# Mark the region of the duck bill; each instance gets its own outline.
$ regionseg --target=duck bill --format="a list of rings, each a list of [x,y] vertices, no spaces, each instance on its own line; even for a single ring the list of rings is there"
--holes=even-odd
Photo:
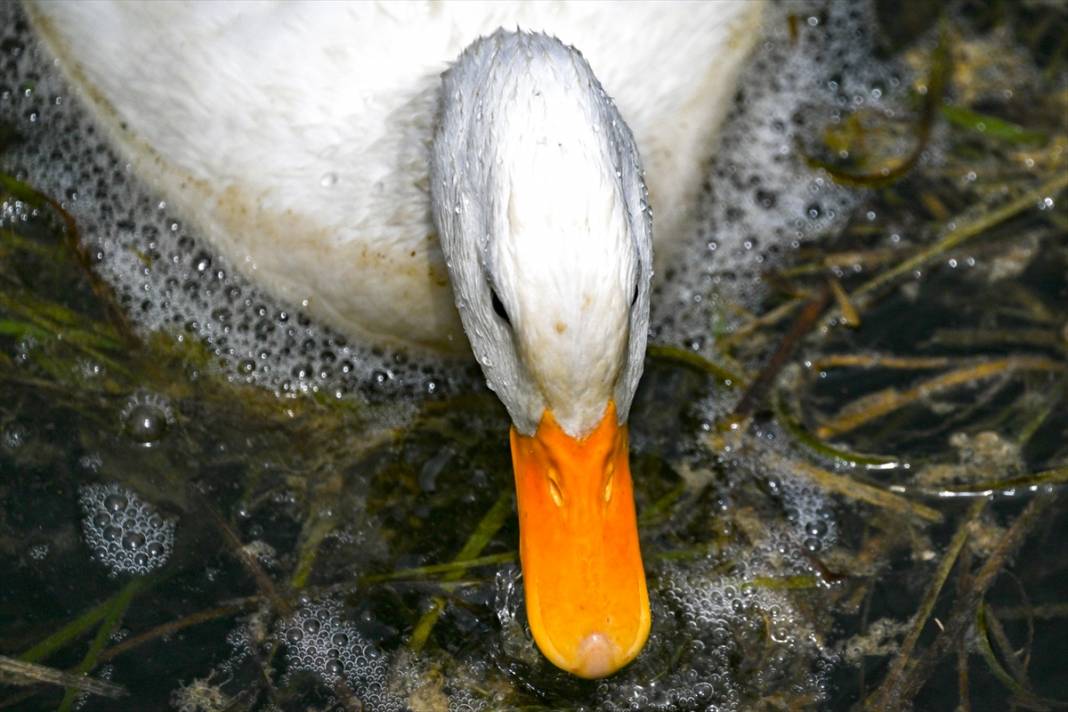
[[[545,656],[558,667],[584,678],[598,678],[612,674],[636,657],[648,638],[651,619],[644,571],[641,558],[628,457],[627,426],[618,426],[615,405],[611,402],[595,431],[578,440],[563,431],[550,411],[546,411],[534,436],[525,436],[511,428],[511,443],[520,527],[520,551],[528,619],[535,641]]]

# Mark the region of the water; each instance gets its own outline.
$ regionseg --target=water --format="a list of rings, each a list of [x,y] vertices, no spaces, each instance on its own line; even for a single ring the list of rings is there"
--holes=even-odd
[[[0,129],[0,169],[60,201],[76,220],[91,273],[66,242],[55,210],[6,183],[0,193],[0,654],[120,684],[128,697],[84,696],[59,685],[0,686],[0,709],[503,709],[679,710],[850,709],[866,699],[887,708],[1001,710],[1014,698],[1037,710],[1067,699],[1062,540],[1068,521],[1059,488],[1065,477],[1068,226],[1063,189],[1036,190],[1067,171],[1063,82],[1068,19],[1060,5],[973,3],[951,19],[952,84],[921,155],[902,181],[874,188],[847,187],[804,162],[802,153],[833,163],[843,175],[877,173],[913,148],[939,37],[930,15],[840,4],[774,8],[710,169],[701,225],[655,296],[653,344],[678,349],[654,351],[631,413],[632,466],[654,618],[650,644],[633,665],[605,682],[577,681],[544,662],[531,642],[523,611],[514,516],[487,525],[512,489],[505,413],[471,368],[425,363],[350,343],[260,292],[223,262],[114,159],[38,52],[14,5],[0,7],[0,127],[13,127],[20,141]],[[859,306],[860,326],[847,329],[835,298],[743,419],[730,416],[744,391],[830,275]],[[1026,205],[892,281],[865,305],[865,284],[938,241],[1022,197]],[[940,634],[956,640],[908,692],[895,661],[937,649]],[[907,655],[900,649],[948,551],[955,562]],[[485,535],[478,566],[425,570],[451,561],[478,531]],[[976,597],[974,583],[991,560],[1001,573]],[[731,371],[728,387],[692,357],[705,358]],[[1030,522],[1014,557],[1005,535]],[[971,505],[987,489],[998,491],[980,514]]]

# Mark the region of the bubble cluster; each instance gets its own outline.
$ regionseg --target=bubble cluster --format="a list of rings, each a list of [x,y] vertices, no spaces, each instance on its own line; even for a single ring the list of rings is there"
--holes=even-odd
[[[691,639],[691,658],[686,666],[674,671],[664,686],[674,693],[659,705],[660,710],[705,709],[708,703],[716,703],[723,709],[738,709],[748,699],[759,699],[765,692],[780,688],[784,680],[804,680],[815,700],[825,695],[823,674],[832,661],[831,653],[820,646],[809,622],[797,610],[784,592],[764,588],[749,574],[726,576],[710,575],[706,566],[675,567],[667,573],[663,594],[666,603],[679,618],[686,635]],[[748,665],[745,661],[759,645],[766,646],[759,666],[741,681],[729,671]],[[631,705],[632,709],[652,709],[649,704]],[[741,570],[745,573],[748,569],[744,561]]]
[[[161,567],[167,562],[173,549],[175,521],[163,517],[131,490],[114,483],[85,485],[79,489],[79,502],[83,513],[82,526],[84,536],[95,557],[115,575],[127,573],[143,575]]]
[[[307,671],[319,676],[328,686],[343,680],[359,698],[367,710],[389,712],[402,709],[401,705],[387,693],[388,657],[360,634],[354,625],[343,620],[341,604],[333,599],[304,600],[302,606],[290,617],[280,623],[276,635],[285,648],[289,673]]]
[[[832,546],[838,539],[837,523],[830,500],[825,491],[791,473],[786,473],[784,477],[769,479],[769,488],[781,497],[788,524],[779,547],[787,551],[797,551],[802,550],[812,553],[816,553]]]

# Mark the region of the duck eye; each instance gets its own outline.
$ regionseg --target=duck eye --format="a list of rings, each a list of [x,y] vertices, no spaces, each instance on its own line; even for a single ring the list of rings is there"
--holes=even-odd
[[[491,289],[492,306],[496,314],[509,326],[511,326],[511,321],[503,304],[499,298],[495,290]]]

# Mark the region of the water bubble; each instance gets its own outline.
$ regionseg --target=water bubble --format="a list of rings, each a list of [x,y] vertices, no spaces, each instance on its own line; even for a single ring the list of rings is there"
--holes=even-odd
[[[130,398],[124,407],[120,415],[124,432],[135,442],[144,445],[152,445],[163,438],[170,424],[174,423],[174,416],[167,400],[155,394],[140,392]]]
[[[125,496],[116,493],[107,496],[104,501],[104,505],[107,510],[114,513],[118,513],[124,511],[128,505],[128,500]]]
[[[128,550],[134,550],[139,549],[144,546],[146,539],[144,535],[136,531],[129,531],[123,536],[122,543],[124,548]]]
[[[149,405],[138,405],[132,409],[126,419],[126,432],[135,442],[144,443],[151,443],[161,439],[166,429],[166,416],[162,411]]]
[[[827,534],[828,528],[827,522],[822,520],[815,520],[817,521],[812,521],[807,524],[805,530],[810,536],[819,538]]]

